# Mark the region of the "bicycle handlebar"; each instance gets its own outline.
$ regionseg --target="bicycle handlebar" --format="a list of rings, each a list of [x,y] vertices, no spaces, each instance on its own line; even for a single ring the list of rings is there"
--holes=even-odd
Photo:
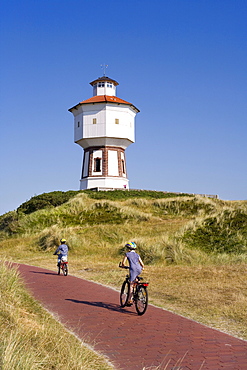
[[[128,269],[130,268],[127,266],[122,266],[120,261],[119,266],[119,268]]]

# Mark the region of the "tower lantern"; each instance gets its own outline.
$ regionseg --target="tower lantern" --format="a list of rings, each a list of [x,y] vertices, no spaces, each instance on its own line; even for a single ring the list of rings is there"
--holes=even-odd
[[[74,142],[81,146],[84,150],[80,188],[81,190],[88,189],[110,190],[111,189],[129,189],[129,181],[127,177],[127,171],[125,154],[125,150],[130,144],[135,142],[135,116],[139,111],[133,104],[121,99],[116,96],[116,89],[119,83],[109,77],[103,76],[91,82],[93,89],[93,97],[92,97],[77,104],[68,110],[74,115]]]

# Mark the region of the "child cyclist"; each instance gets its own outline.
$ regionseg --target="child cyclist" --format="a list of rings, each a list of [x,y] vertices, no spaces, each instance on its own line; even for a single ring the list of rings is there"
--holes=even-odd
[[[61,243],[58,247],[54,253],[54,255],[58,255],[58,259],[57,264],[59,266],[61,262],[61,259],[63,262],[67,262],[68,250],[68,246],[66,245],[66,241],[65,239],[61,239],[60,242]]]
[[[141,273],[144,268],[144,264],[141,258],[135,251],[137,247],[135,243],[134,242],[130,242],[125,245],[125,246],[128,250],[123,259],[121,264],[121,268],[127,266],[125,265],[128,259],[130,275],[129,281],[130,279],[130,291],[131,293],[129,298],[128,299],[128,304],[132,304],[132,298],[133,286],[136,280],[137,276]]]

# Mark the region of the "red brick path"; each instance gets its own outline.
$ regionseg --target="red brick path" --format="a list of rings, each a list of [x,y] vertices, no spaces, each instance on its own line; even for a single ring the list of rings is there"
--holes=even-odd
[[[121,309],[119,305],[119,293],[106,287],[71,276],[58,276],[56,272],[26,265],[19,265],[19,270],[29,290],[38,301],[47,309],[58,316],[61,322],[80,337],[90,343],[98,351],[107,356],[117,369],[140,370],[162,365],[158,370],[222,370],[247,370],[247,342],[209,328],[193,321],[150,305],[143,316],[138,316],[133,307]]]

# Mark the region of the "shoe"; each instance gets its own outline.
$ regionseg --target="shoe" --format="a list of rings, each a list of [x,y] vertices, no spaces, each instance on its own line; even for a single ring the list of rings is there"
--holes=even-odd
[[[128,301],[126,305],[127,306],[132,306],[133,304],[133,302],[132,301]]]

